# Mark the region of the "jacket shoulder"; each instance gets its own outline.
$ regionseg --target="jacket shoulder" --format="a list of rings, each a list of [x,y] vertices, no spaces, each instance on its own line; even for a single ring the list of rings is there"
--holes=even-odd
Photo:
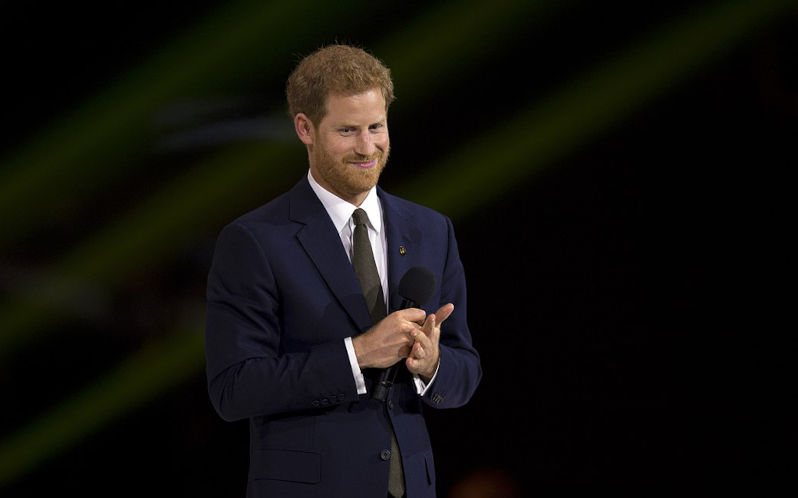
[[[286,192],[267,202],[239,216],[230,222],[229,225],[241,225],[250,227],[254,225],[265,223],[270,224],[288,219],[289,211],[289,206],[288,193]]]
[[[379,188],[379,194],[383,204],[396,211],[408,217],[425,219],[428,221],[433,220],[437,221],[448,222],[449,218],[445,215],[431,208],[397,196],[388,193]]]

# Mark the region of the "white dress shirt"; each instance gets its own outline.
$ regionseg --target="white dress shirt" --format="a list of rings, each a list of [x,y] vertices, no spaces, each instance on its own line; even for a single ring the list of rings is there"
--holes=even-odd
[[[374,254],[374,258],[380,278],[387,309],[389,309],[388,297],[387,266],[387,256],[386,249],[387,245],[386,232],[384,228],[382,208],[375,187],[370,190],[366,198],[360,206],[356,206],[342,199],[323,188],[315,179],[309,169],[308,178],[310,186],[324,206],[338,233],[346,253],[351,261],[352,255],[354,224],[352,217],[353,212],[359,207],[365,211],[368,217],[367,227],[369,239]],[[364,377],[357,361],[351,337],[346,337],[345,343],[358,394],[363,394],[367,393]],[[418,375],[413,375],[418,394],[423,395],[434,380],[434,375],[428,385],[423,382]]]

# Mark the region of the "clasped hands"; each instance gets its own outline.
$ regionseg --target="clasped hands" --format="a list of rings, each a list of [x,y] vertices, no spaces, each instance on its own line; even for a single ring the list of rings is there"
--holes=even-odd
[[[425,382],[429,381],[436,371],[440,357],[439,346],[441,324],[449,317],[454,309],[454,304],[448,303],[440,308],[433,314],[427,315],[422,309],[412,308],[395,311],[362,334],[353,338],[352,342],[360,368],[388,368],[403,358],[409,371],[420,376]]]

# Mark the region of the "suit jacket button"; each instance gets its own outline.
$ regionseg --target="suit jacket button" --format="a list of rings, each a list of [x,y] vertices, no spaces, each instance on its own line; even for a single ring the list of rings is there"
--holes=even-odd
[[[385,449],[381,451],[380,456],[381,460],[386,461],[390,460],[391,456],[391,450],[389,449]]]
[[[312,406],[314,407],[318,407],[320,405],[319,400],[315,400],[312,402]]]

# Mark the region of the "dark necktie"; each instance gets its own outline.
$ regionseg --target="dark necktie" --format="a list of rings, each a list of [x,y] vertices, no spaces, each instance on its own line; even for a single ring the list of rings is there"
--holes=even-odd
[[[353,250],[352,263],[368,306],[374,324],[386,316],[387,312],[380,278],[377,269],[372,248],[369,240],[367,223],[368,217],[363,209],[357,208],[352,215],[355,226],[353,237]],[[388,490],[392,496],[401,497],[404,493],[404,480],[401,459],[395,435],[392,430],[391,439],[391,448]]]
[[[374,324],[386,316],[386,307],[380,278],[369,239],[367,226],[368,216],[363,209],[357,208],[352,215],[355,226],[353,238],[353,254],[352,263],[368,306]]]

